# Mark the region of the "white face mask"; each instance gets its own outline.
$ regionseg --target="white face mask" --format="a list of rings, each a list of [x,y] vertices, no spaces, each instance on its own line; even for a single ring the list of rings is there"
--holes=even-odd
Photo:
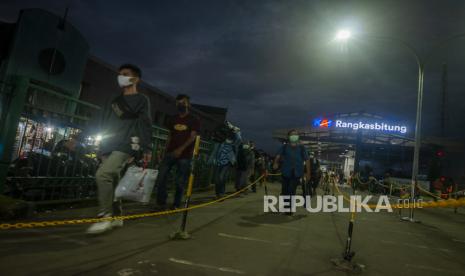
[[[133,84],[131,80],[132,77],[120,75],[119,74],[117,79],[120,87],[124,87],[131,86]]]

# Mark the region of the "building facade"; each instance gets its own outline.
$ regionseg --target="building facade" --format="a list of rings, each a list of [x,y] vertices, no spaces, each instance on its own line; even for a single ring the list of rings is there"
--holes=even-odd
[[[3,136],[0,137],[0,149],[6,149],[0,153],[5,161],[21,155],[22,147],[27,151],[43,150],[45,144],[52,144],[77,132],[93,133],[100,114],[100,109],[110,99],[121,91],[117,84],[118,67],[90,55],[90,46],[78,29],[61,17],[41,9],[28,9],[20,11],[17,22],[12,23],[0,22],[0,127]],[[154,126],[163,128],[168,117],[176,114],[175,96],[165,92],[143,81],[138,89],[150,99],[153,122]],[[226,119],[227,109],[202,105],[194,105],[191,112],[201,120],[201,134],[203,139],[208,140],[213,130]],[[18,79],[24,80],[24,92],[18,92]]]

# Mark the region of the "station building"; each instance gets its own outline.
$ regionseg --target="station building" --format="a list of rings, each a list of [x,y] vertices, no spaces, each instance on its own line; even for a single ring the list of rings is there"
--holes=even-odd
[[[323,167],[334,171],[342,172],[346,178],[353,171],[367,174],[372,173],[375,177],[380,178],[387,172],[392,176],[407,179],[411,177],[414,145],[414,127],[404,122],[384,118],[378,115],[364,112],[353,112],[351,113],[335,114],[324,116],[319,116],[310,120],[308,126],[293,128],[299,132],[302,142],[310,153],[320,160]],[[453,176],[457,179],[462,179],[464,174],[463,170],[465,166],[462,153],[465,152],[465,147],[463,141],[451,140],[434,137],[422,137],[422,142],[420,155],[419,178],[426,181],[444,175]],[[289,129],[274,130],[272,137],[282,142],[286,141]]]

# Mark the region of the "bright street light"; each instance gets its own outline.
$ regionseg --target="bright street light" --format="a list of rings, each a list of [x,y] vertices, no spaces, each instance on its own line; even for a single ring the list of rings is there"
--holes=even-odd
[[[340,30],[336,33],[335,40],[340,42],[344,42],[348,40],[352,35],[350,31],[345,29],[341,29],[343,30]]]
[[[414,140],[415,141],[414,150],[412,169],[411,185],[410,198],[411,202],[415,202],[416,186],[418,182],[419,168],[419,159],[421,148],[421,131],[422,115],[423,93],[424,75],[426,62],[430,59],[433,53],[439,48],[444,46],[454,40],[463,38],[465,37],[465,33],[461,33],[450,37],[436,44],[432,50],[423,58],[419,55],[416,49],[400,39],[393,37],[378,36],[364,35],[364,38],[369,39],[398,43],[407,49],[414,57],[418,66],[418,83],[416,117],[415,133]],[[346,42],[351,36],[351,32],[347,30],[343,29],[338,31],[334,39],[339,42]],[[412,204],[410,208],[410,216],[406,218],[402,218],[414,222],[414,204]]]

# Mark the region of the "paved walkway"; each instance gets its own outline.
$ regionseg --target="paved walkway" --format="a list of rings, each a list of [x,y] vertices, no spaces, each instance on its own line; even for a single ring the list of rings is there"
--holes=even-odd
[[[333,266],[329,259],[341,256],[345,243],[348,221],[348,213],[308,213],[302,209],[292,217],[279,214],[263,214],[263,192],[260,188],[259,193],[229,200],[190,212],[188,227],[194,238],[186,241],[170,241],[168,235],[179,228],[181,214],[144,219],[126,221],[124,227],[100,236],[87,236],[84,232],[87,225],[70,226],[49,228],[0,231],[0,263],[3,275],[234,275],[348,275]],[[465,209],[460,209],[458,214],[454,214],[452,209],[422,209],[415,214],[423,223],[400,222],[397,213],[363,213],[357,216],[354,232],[353,248],[356,253],[354,261],[366,265],[363,275],[465,275]],[[96,211],[94,207],[39,214],[40,218],[88,217]],[[144,212],[148,207],[131,204],[128,212]],[[203,193],[196,196],[195,201],[206,201],[212,194]],[[278,194],[278,184],[271,184],[271,193]]]

